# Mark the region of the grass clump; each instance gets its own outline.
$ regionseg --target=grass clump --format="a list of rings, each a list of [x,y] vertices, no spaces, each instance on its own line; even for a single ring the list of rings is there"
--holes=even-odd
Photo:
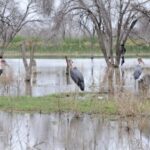
[[[31,111],[47,113],[56,112],[70,112],[89,113],[98,113],[111,114],[115,114],[116,112],[116,107],[114,102],[113,101],[103,100],[102,101],[95,98],[89,97],[88,99],[86,98],[81,100],[80,98],[73,98],[75,97],[71,94],[62,94],[58,95],[53,95],[42,97],[31,97],[27,96],[19,97],[1,97],[0,100],[0,109],[3,110],[12,111],[10,110],[17,111]]]

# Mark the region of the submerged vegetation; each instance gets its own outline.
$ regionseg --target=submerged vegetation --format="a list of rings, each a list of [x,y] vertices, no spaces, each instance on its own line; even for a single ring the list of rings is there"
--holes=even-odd
[[[127,116],[146,115],[144,114],[149,115],[150,113],[150,101],[146,100],[137,100],[129,99],[119,100],[117,97],[113,99],[111,99],[103,97],[93,94],[85,94],[81,93],[81,94],[77,96],[76,94],[70,93],[68,94],[58,94],[41,97],[30,97],[26,96],[20,97],[1,97],[0,100],[0,108],[1,110],[10,111],[27,111],[44,113],[61,112],[69,112],[84,113],[95,114],[116,115]]]

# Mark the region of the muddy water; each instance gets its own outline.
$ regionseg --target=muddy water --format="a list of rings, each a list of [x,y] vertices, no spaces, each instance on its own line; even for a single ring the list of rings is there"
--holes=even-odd
[[[25,95],[40,96],[47,95],[52,93],[56,93],[69,92],[79,91],[79,90],[72,80],[66,76],[66,64],[65,59],[36,59],[37,66],[36,70],[36,74],[31,77],[33,82],[29,83],[24,82],[25,74],[24,67],[21,59],[7,59],[7,61],[10,66],[6,71],[5,76],[0,77],[0,95]],[[104,59],[73,59],[74,63],[83,74],[85,81],[85,92],[100,92],[104,93],[117,91],[125,91],[127,90],[131,92],[135,92],[135,83],[133,77],[133,69],[137,63],[137,60],[133,58],[134,59],[126,59],[125,65],[121,69],[108,70],[105,63]],[[150,59],[144,59],[145,64],[144,68],[145,72],[150,73]]]
[[[137,118],[132,119],[118,118],[112,119],[106,117],[98,116],[81,115],[81,118],[76,118],[74,114],[53,114],[49,115],[37,114],[30,114],[8,113],[0,112],[0,150],[28,150],[32,149],[49,150],[135,150],[139,149],[146,150],[150,149],[150,123],[149,118]]]

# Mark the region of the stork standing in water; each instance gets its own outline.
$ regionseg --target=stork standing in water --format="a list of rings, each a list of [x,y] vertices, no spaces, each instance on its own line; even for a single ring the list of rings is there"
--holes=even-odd
[[[68,60],[69,62],[70,71],[70,75],[72,79],[78,86],[83,92],[85,87],[84,82],[84,78],[82,74],[78,69],[76,66],[75,67],[72,60]]]
[[[144,62],[143,61],[141,58],[138,58],[138,63],[135,67],[134,71],[133,76],[135,80],[135,88],[136,86],[136,80],[140,80],[141,79],[143,75],[142,76]]]

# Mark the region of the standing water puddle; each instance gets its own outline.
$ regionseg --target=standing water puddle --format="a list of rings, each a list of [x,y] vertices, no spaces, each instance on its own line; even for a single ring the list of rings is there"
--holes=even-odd
[[[98,116],[87,115],[83,115],[79,118],[75,118],[73,114],[52,114],[48,115],[42,114],[34,114],[8,113],[0,112],[0,149],[3,150],[34,150],[38,149],[43,150],[130,150],[135,150],[139,149],[146,150],[150,149],[150,123],[149,119],[139,118],[135,119],[123,119],[119,118],[114,120]]]
[[[6,60],[10,66],[6,72],[6,78],[0,76],[0,95],[16,95],[18,96],[23,95],[42,96],[54,93],[71,92],[79,91],[79,90],[72,80],[66,77],[66,63],[65,59],[36,59],[37,67],[37,73],[33,77],[33,83],[28,83],[24,82],[25,76],[24,65],[23,67],[22,59],[6,59]],[[105,63],[104,59],[73,59],[74,63],[83,74],[85,81],[85,92],[107,92],[112,90],[117,92],[127,90],[133,92],[135,91],[135,83],[133,78],[133,74],[134,68],[137,63],[137,59],[127,59],[123,68],[121,69],[108,70]],[[150,73],[150,68],[148,68],[150,65],[150,59],[144,59],[145,65],[145,71]]]

